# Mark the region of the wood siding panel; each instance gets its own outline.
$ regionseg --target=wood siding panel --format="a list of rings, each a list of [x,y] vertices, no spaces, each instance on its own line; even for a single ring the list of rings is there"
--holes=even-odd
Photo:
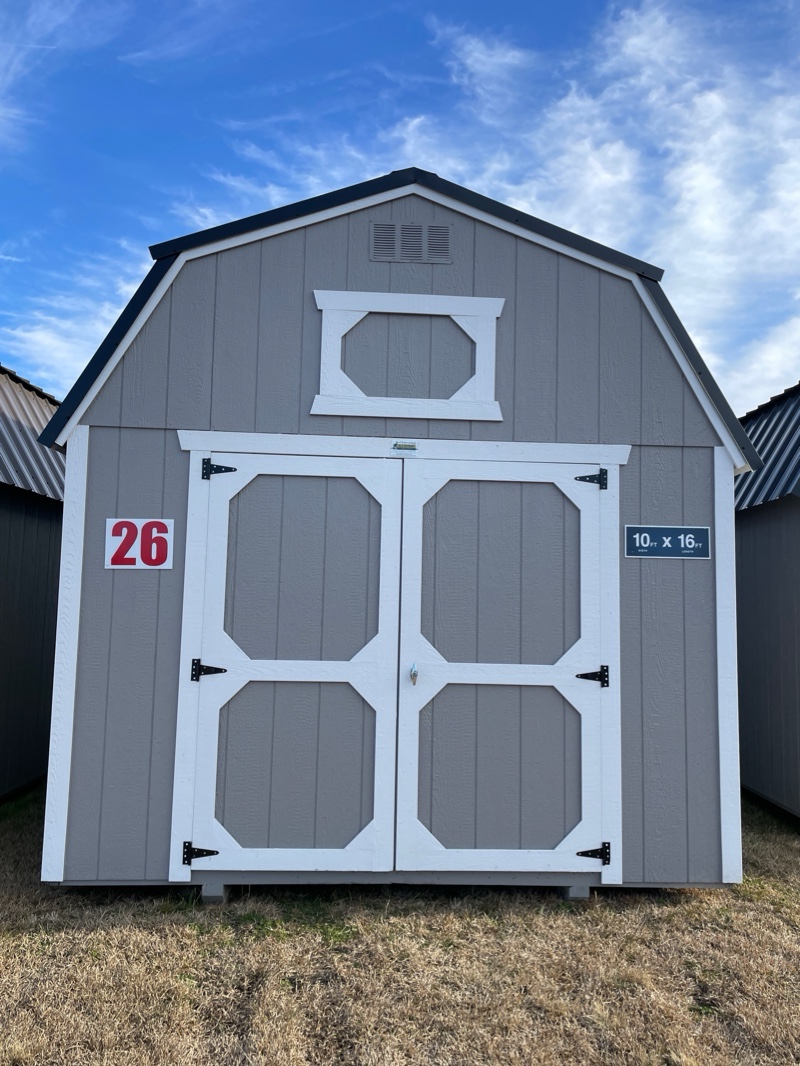
[[[475,440],[514,440],[514,361],[516,294],[516,242],[510,243],[507,235],[485,223],[476,223],[475,234],[474,295],[478,297],[504,297],[505,303],[501,315],[497,322],[497,352],[495,376],[495,396],[500,405],[503,422],[473,422],[471,436]]]
[[[256,432],[295,433],[299,431],[302,404],[300,367],[303,344],[302,330],[305,301],[304,277],[306,230],[300,229],[260,242],[262,258],[261,271],[262,286],[259,325],[258,379],[256,391]]]
[[[563,256],[559,261],[558,292],[558,349],[557,438],[560,442],[595,443],[599,440],[599,403],[600,381],[599,339],[600,303],[600,270]]]
[[[133,343],[130,357],[126,357],[122,363],[121,425],[135,427],[166,426],[171,318],[172,289],[165,294]],[[106,421],[105,425],[112,425],[116,423]],[[92,424],[104,424],[95,420]]]
[[[170,357],[167,390],[167,428],[211,428],[214,369],[214,325],[216,314],[216,297],[218,256],[212,255],[191,260],[184,265],[172,285],[173,296],[170,335]]]
[[[46,773],[52,688],[62,504],[32,492],[0,484],[0,797],[41,777]]]
[[[558,375],[558,269],[559,257],[556,253],[524,241],[519,241],[517,257],[513,427],[515,441],[556,441],[556,437]]]
[[[608,274],[600,274],[600,306],[599,339],[600,355],[599,400],[600,404],[599,427],[599,440],[604,443],[621,440],[641,441],[642,411],[642,318],[644,311],[637,293],[630,281]]]
[[[87,506],[72,769],[65,874],[67,880],[167,878],[178,679],[183,579],[188,463],[173,434],[149,430],[118,430],[95,428],[90,435],[88,479],[91,491]],[[124,572],[104,569],[105,518],[147,516],[175,518],[175,553],[173,570]]]
[[[261,281],[261,250],[259,244],[254,243],[236,248],[219,257],[218,262],[214,333],[213,378],[211,416],[211,429],[256,431],[255,405],[258,394],[258,369]]]

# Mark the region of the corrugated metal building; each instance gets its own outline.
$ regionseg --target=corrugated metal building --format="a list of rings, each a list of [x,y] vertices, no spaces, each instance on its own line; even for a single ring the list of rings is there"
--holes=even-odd
[[[64,549],[43,878],[64,884],[195,883],[211,898],[233,883],[304,881],[432,881],[567,885],[715,885],[737,881],[741,870],[734,608],[733,475],[759,459],[663,293],[659,269],[419,170],[411,169],[154,247],[154,267],[41,438],[67,448]]]
[[[37,438],[58,407],[57,400],[7,368],[0,365],[0,797],[43,776],[46,771],[52,687],[64,475],[64,458],[59,452],[42,447]]]
[[[800,382],[740,419],[764,462],[762,468],[739,476],[735,487],[741,752],[742,786],[800,816]]]

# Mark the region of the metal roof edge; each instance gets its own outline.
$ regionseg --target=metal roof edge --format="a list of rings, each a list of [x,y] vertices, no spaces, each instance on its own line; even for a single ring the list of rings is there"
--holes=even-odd
[[[417,184],[446,196],[456,201],[591,256],[657,281],[663,277],[663,269],[552,224],[452,182],[432,172],[413,167],[400,170],[341,189],[159,243],[149,247],[154,259],[244,235],[251,232],[401,188]]]
[[[133,323],[177,257],[174,253],[156,261],[96,351],[59,407],[38,437],[39,442],[47,447],[52,447],[63,430],[125,336]]]
[[[764,464],[757,451],[728,402],[657,280],[645,276],[641,279],[695,372],[706,393],[722,419],[753,471],[761,468]]]
[[[744,413],[740,418],[742,424],[746,420],[762,414],[771,407],[787,398],[800,392],[800,381],[766,400],[755,408]]]
[[[47,392],[21,376],[8,367],[0,363],[0,373],[8,377],[16,383],[34,393],[54,406],[59,408],[61,401]]]

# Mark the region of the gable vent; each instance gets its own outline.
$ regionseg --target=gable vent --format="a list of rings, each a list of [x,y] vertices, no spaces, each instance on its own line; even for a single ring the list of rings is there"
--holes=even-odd
[[[451,263],[451,225],[381,222],[372,222],[370,233],[370,261],[388,262]]]

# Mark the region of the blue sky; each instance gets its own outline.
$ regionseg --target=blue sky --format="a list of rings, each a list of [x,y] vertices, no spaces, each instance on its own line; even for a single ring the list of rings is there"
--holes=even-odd
[[[0,361],[60,396],[66,392],[149,267],[148,244],[414,164],[665,268],[664,288],[739,414],[800,379],[800,3],[796,0],[622,0],[615,2],[397,0],[385,3],[239,0],[2,0],[0,12]]]

